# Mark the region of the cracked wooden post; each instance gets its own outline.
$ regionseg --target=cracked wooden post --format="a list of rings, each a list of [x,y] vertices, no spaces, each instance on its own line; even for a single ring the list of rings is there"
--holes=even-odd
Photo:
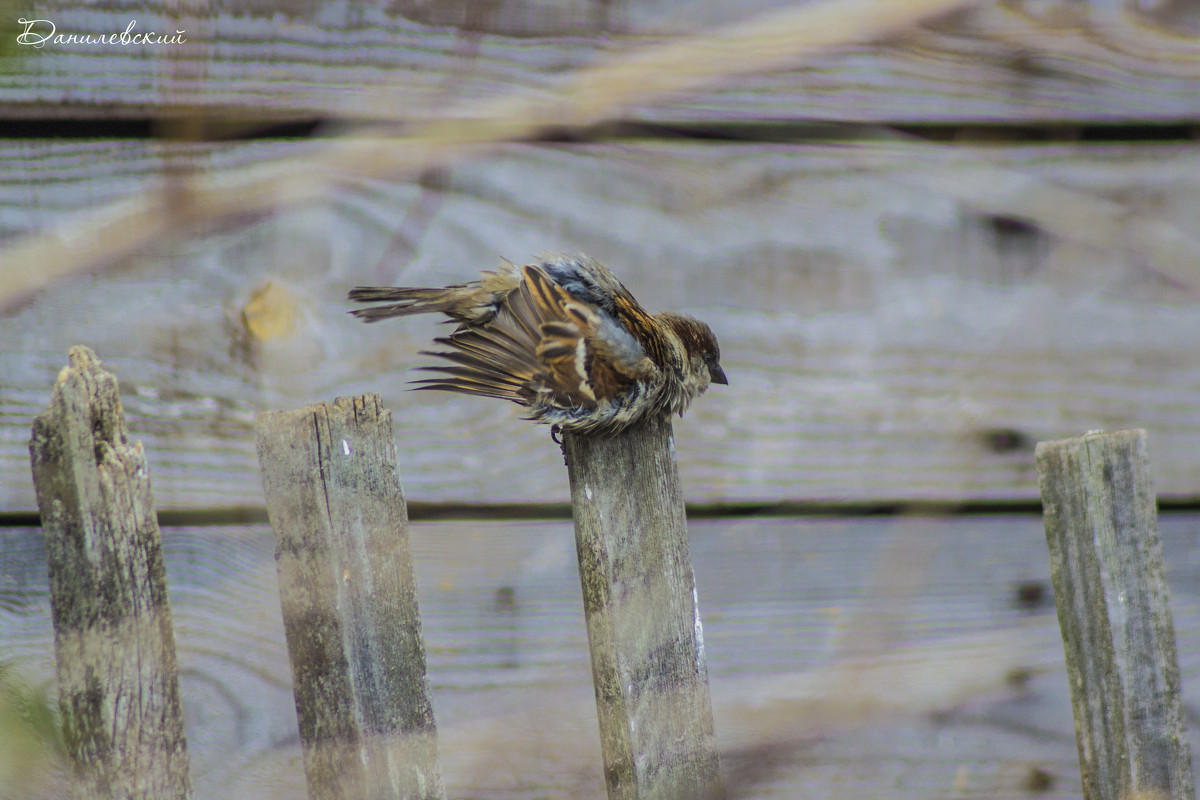
[[[1064,641],[1085,800],[1115,800],[1133,797],[1195,798],[1190,753],[1183,722],[1178,662],[1157,526],[1156,503],[1147,456],[1145,430],[1130,430],[1107,434],[1101,433],[1036,445],[1036,461],[1058,613]]]
[[[262,413],[257,422],[258,450],[270,522],[276,533],[280,589],[310,799],[355,798],[441,799],[445,798],[437,755],[436,729],[427,683],[425,658],[408,537],[407,513],[397,467],[391,416],[374,393],[293,411]]]
[[[172,624],[158,523],[142,444],[129,442],[116,378],[88,347],[71,347],[68,366],[59,373],[48,410],[34,420],[30,449],[33,475],[46,543],[62,730],[74,766],[74,790],[78,798],[189,798],[191,793]]]
[[[702,631],[670,421],[642,425],[611,438],[598,439],[565,434],[563,440],[569,475],[576,538],[608,794],[611,800],[698,800],[724,797],[715,740]]]

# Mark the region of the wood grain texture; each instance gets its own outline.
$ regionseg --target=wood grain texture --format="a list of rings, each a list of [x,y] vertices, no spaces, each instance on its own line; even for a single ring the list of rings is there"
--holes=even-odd
[[[1165,578],[1145,430],[1090,434],[1086,436],[1037,445],[1037,459],[1054,588],[1065,645],[1067,672],[1071,688],[1085,800],[1114,800],[1134,795],[1191,800],[1195,794],[1190,748],[1184,726],[1176,641]]]
[[[654,420],[603,440],[564,433],[563,450],[568,469],[577,550],[607,788],[610,800],[671,800],[684,797],[717,800],[725,798],[715,740],[700,608],[689,549],[687,525],[670,421]]]
[[[472,278],[504,256],[518,261],[544,249],[582,250],[608,263],[648,309],[693,312],[716,330],[731,386],[711,389],[675,426],[681,475],[688,501],[1035,498],[1034,443],[1097,428],[1144,426],[1155,440],[1158,489],[1192,496],[1200,485],[1200,370],[1196,219],[1200,218],[1200,159],[1194,146],[944,148],[898,143],[858,147],[626,143],[597,146],[512,146],[492,158],[409,182],[357,181],[316,205],[190,240],[165,240],[119,267],[52,287],[0,319],[0,509],[33,509],[24,441],[67,347],[82,342],[100,349],[121,378],[131,429],[145,441],[162,507],[262,505],[252,437],[255,413],[376,390],[395,415],[399,458],[410,500],[425,502],[566,501],[568,490],[557,446],[506,403],[405,391],[439,327],[426,319],[365,327],[347,315],[346,289],[359,284],[440,285]],[[310,144],[172,148],[135,142],[27,142],[0,147],[0,215],[7,236],[60,224],[69,243],[71,214],[151,185],[170,162],[209,172],[246,170],[274,156],[306,153]]]
[[[532,97],[552,91],[564,72],[700,30],[718,29],[784,5],[781,0],[732,5],[710,2],[606,2],[582,0],[512,0],[481,5],[468,2],[347,4],[324,0],[267,7],[245,0],[183,8],[153,4],[134,13],[113,1],[80,6],[62,1],[39,5],[37,16],[53,22],[59,33],[106,35],[123,31],[134,20],[137,32],[186,30],[186,44],[157,46],[71,45],[19,46],[15,68],[0,74],[5,115],[179,116],[216,113],[238,117],[309,116],[410,120],[453,114],[466,117],[501,93]],[[1188,4],[1128,5],[1097,1],[1088,3],[991,3],[880,47],[857,43],[798,68],[769,71],[677,97],[667,105],[633,104],[627,113],[632,118],[678,120],[816,119],[870,121],[1087,121],[1193,119],[1197,116],[1196,68],[1200,54],[1196,11]]]
[[[309,798],[395,798],[399,800],[445,800],[437,754],[437,732],[427,686],[425,652],[408,539],[408,521],[396,461],[391,414],[380,406],[378,395],[365,395],[290,411],[263,413],[257,422],[257,440],[268,510],[278,541],[276,552],[285,628],[296,691],[296,704]]]
[[[730,797],[776,799],[806,797],[920,800],[949,796],[1079,800],[1080,780],[1062,643],[1052,606],[1042,521],[1031,517],[724,520],[690,523],[691,551],[700,596],[718,742]],[[413,555],[448,797],[493,800],[604,798],[605,790],[574,542],[570,523],[413,523]],[[273,533],[266,527],[164,529],[164,555],[170,579],[195,796],[263,800],[303,797],[304,771],[277,585]],[[13,669],[32,678],[35,687],[53,686],[53,643],[42,532],[0,528],[0,651]],[[1200,519],[1163,514],[1160,523],[1188,715],[1200,705]],[[64,793],[24,785],[20,800],[60,798]]]
[[[159,531],[144,451],[128,439],[116,380],[90,349],[77,347],[56,382],[48,410],[34,420],[30,450],[39,506],[45,523],[50,599],[54,622],[54,647],[63,740],[73,765],[72,796],[84,800],[95,798],[191,798],[189,763],[170,606]]]

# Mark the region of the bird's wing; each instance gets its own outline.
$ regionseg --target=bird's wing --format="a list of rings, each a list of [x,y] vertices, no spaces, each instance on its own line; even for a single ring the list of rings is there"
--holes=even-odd
[[[522,281],[485,325],[462,327],[450,336],[435,340],[449,349],[434,354],[453,362],[456,366],[426,368],[440,373],[442,377],[420,382],[422,388],[498,397],[527,405],[550,405],[565,408],[594,408],[601,402],[621,395],[633,381],[650,377],[657,371],[636,339],[604,312],[578,300],[551,279],[539,265],[522,266]]]

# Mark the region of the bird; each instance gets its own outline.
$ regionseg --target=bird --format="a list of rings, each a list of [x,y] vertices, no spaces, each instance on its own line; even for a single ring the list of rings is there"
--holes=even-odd
[[[694,317],[675,312],[648,313],[604,264],[583,254],[545,253],[520,266],[503,258],[498,268],[482,271],[478,280],[438,288],[356,287],[348,292],[349,301],[382,304],[349,312],[366,323],[417,314],[439,313],[458,326],[450,335],[433,340],[444,349],[420,351],[450,363],[420,368],[438,373],[438,377],[414,382],[418,388],[506,399],[526,408],[526,419],[549,425],[556,442],[561,432],[600,437],[615,435],[643,421],[680,415],[712,384],[728,385],[716,336],[708,325]]]

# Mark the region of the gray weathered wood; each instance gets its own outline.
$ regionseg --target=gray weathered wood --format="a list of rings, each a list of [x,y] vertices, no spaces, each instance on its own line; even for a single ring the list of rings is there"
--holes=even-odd
[[[112,272],[54,285],[0,319],[0,510],[32,510],[25,421],[37,413],[62,351],[77,341],[93,343],[121,372],[125,409],[153,457],[156,499],[163,508],[262,505],[252,427],[258,410],[301,407],[314,399],[378,391],[396,414],[397,445],[411,502],[561,502],[568,494],[561,457],[543,429],[520,422],[516,406],[485,399],[406,391],[432,338],[445,332],[431,316],[365,326],[347,314],[346,289],[357,284],[437,285],[466,280],[505,257],[522,260],[545,248],[582,250],[604,260],[648,309],[693,312],[716,330],[732,385],[711,390],[675,423],[680,468],[690,502],[1037,498],[1032,444],[1095,428],[1146,427],[1155,441],[1156,486],[1162,493],[1194,495],[1200,485],[1200,353],[1200,294],[1186,278],[1200,260],[1200,162],[1195,145],[1069,145],[975,148],[900,143],[860,146],[624,142],[584,146],[518,146],[421,182],[371,183],[331,195],[315,207],[262,219],[238,231],[158,247]],[[153,185],[159,172],[181,159],[202,173],[236,173],[307,152],[312,143],[173,145],[140,141],[16,140],[0,145],[0,223],[5,238],[60,225],[65,246],[83,247],[70,220],[76,214]]]
[[[99,35],[122,31],[135,18],[138,32],[186,30],[184,45],[19,47],[0,77],[4,116],[109,116],[225,114],[237,117],[308,116],[412,120],[451,113],[470,116],[491,99],[515,87],[525,96],[544,96],[565,72],[698,31],[721,28],[784,5],[787,0],[758,0],[749,6],[709,0],[641,0],[637,1],[533,0],[478,4],[462,0],[431,3],[378,0],[350,5],[324,0],[263,5],[249,0],[216,0],[198,11],[163,3],[144,3],[135,13],[116,0],[89,3],[55,0],[38,5],[37,16],[54,21],[60,33]],[[1095,0],[1065,3],[992,3],[880,47],[848,36],[847,46],[803,65],[719,83],[661,105],[632,102],[628,115],[643,119],[944,121],[1187,120],[1197,114],[1195,17],[1189,3],[1132,4]],[[869,24],[869,14],[820,30]]]
[[[563,450],[568,466],[578,557],[609,800],[674,800],[678,798],[718,798],[724,796],[714,733],[705,650],[671,424],[668,419],[636,427],[606,440],[564,434]]]
[[[70,348],[70,365],[59,373],[48,410],[34,420],[30,451],[35,487],[45,533],[62,727],[73,763],[77,798],[190,798],[191,792],[172,623],[159,529],[142,443],[129,442],[116,378],[86,346]]]
[[[689,520],[690,551],[700,591],[713,709],[728,794],[744,800],[829,797],[922,800],[947,797],[1079,800],[1080,776],[1061,636],[1053,608],[1041,515]],[[410,532],[447,797],[486,800],[597,800],[605,789],[574,538],[570,521],[413,523]],[[278,588],[274,535],[268,525],[163,528],[164,550],[180,666],[194,797],[227,800],[294,800],[305,796],[305,780]],[[0,649],[10,666],[53,700],[54,661],[42,531],[36,528],[0,528]],[[1159,519],[1183,675],[1200,675],[1200,515],[1169,513]],[[918,581],[889,579],[907,542],[924,559]],[[4,781],[0,788],[21,787],[14,800],[59,800],[67,791],[35,791],[36,783]],[[1021,787],[1033,767],[1053,776],[1050,792],[1034,796]],[[1186,708],[1200,707],[1200,683],[1184,678]],[[842,645],[852,642],[860,669],[844,663]],[[5,764],[14,749],[0,748],[0,778]]]
[[[1156,505],[1143,430],[1129,430],[1038,444],[1036,456],[1053,584],[1065,646],[1085,800],[1116,800],[1134,796],[1193,800],[1194,790],[1190,752],[1184,727],[1179,668],[1157,524]]]
[[[378,395],[363,395],[293,411],[265,413],[259,417],[257,441],[270,520],[278,538],[277,562],[285,628],[291,661],[310,798],[445,798],[437,755],[436,728],[426,679],[425,657],[408,537],[405,503],[398,473],[390,412],[382,408]]]

